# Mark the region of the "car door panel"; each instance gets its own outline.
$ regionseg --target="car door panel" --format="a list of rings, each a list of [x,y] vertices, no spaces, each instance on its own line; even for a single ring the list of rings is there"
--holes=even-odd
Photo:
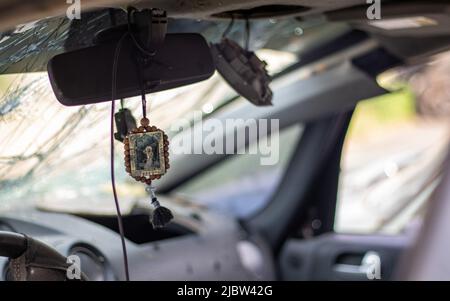
[[[332,233],[327,233],[314,238],[306,239],[291,239],[286,242],[280,254],[279,261],[280,272],[282,280],[352,280],[356,281],[369,280],[364,262],[369,256],[378,256],[380,260],[380,264],[381,280],[391,280],[394,276],[397,260],[401,254],[411,243],[411,237],[404,235],[389,236],[387,235],[348,235]]]

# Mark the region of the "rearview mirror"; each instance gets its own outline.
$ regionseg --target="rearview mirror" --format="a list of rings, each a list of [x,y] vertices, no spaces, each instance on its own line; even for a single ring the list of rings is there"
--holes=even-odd
[[[114,54],[118,40],[98,45],[58,55],[50,60],[47,67],[50,81],[55,94],[60,103],[67,106],[75,106],[110,101],[112,94],[112,79]],[[167,34],[163,44],[151,61],[150,65],[142,70],[142,79],[144,83],[144,88],[146,93],[161,91],[187,85],[207,79],[213,75],[215,69],[209,46],[204,38],[198,34],[184,33],[180,34]],[[123,40],[117,65],[116,99],[136,96],[141,94],[141,87],[137,70],[134,47],[131,37],[127,36]]]

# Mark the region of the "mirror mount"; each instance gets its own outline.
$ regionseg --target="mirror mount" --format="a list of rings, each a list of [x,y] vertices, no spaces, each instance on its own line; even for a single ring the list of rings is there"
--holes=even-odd
[[[144,53],[148,54],[155,53],[160,48],[164,41],[167,31],[167,27],[168,21],[167,14],[165,11],[158,9],[144,9],[139,11],[135,8],[131,7],[127,9],[127,24],[117,26],[105,29],[99,31],[94,38],[94,44],[100,44],[109,42],[112,40],[117,40],[126,33],[129,32],[132,36],[134,41],[142,51]]]
[[[167,32],[167,16],[166,12],[158,9],[145,9],[141,11],[133,10],[129,11],[129,23],[128,23],[131,27],[130,31],[133,36],[135,30],[137,33],[137,42],[148,52],[152,53],[156,53],[163,43]]]
[[[165,11],[157,9],[148,9],[138,10],[132,7],[128,9],[127,16],[128,22],[125,24],[101,30],[94,36],[94,43],[95,45],[111,42],[111,40],[117,40],[126,33],[129,32],[132,36],[134,41],[142,51],[145,54],[151,54],[156,52],[164,42],[167,31],[167,14]]]

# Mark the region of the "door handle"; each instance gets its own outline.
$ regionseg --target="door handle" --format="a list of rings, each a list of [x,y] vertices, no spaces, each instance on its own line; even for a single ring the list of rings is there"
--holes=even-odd
[[[369,279],[369,274],[370,275],[378,275],[381,265],[381,257],[377,252],[373,251],[367,251],[364,255],[361,261],[361,264],[357,265],[338,263],[334,264],[333,271],[340,273],[359,275],[367,275]]]

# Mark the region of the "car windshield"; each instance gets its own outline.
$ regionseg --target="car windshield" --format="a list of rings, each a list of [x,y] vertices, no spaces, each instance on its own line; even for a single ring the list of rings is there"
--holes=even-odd
[[[63,107],[54,96],[45,69],[45,62],[55,54],[89,45],[96,31],[109,26],[106,13],[89,13],[83,20],[83,24],[71,22],[64,18],[51,18],[19,26],[14,30],[3,34],[0,43],[0,126],[0,210],[7,210],[11,208],[32,206],[37,204],[67,211],[72,210],[90,212],[113,213],[109,168],[109,141],[110,103],[73,107]],[[301,59],[301,52],[309,47],[314,47],[344,31],[345,27],[316,24],[312,21],[309,28],[295,19],[271,20],[252,21],[251,47],[267,63],[270,74],[275,75]],[[149,95],[149,113],[152,123],[167,131],[173,121],[191,111],[201,110],[206,117],[237,98],[237,94],[229,87],[219,75],[215,74],[211,79],[194,85]],[[220,22],[181,20],[171,20],[169,31],[200,32],[211,42],[218,42],[229,22]],[[118,188],[125,213],[136,200],[144,197],[144,189],[125,173],[118,162],[117,175]],[[238,41],[243,41],[245,23],[236,21],[229,34]],[[141,115],[139,99],[127,99],[122,104],[132,110],[137,118]],[[121,147],[116,147],[116,162],[122,159]]]

